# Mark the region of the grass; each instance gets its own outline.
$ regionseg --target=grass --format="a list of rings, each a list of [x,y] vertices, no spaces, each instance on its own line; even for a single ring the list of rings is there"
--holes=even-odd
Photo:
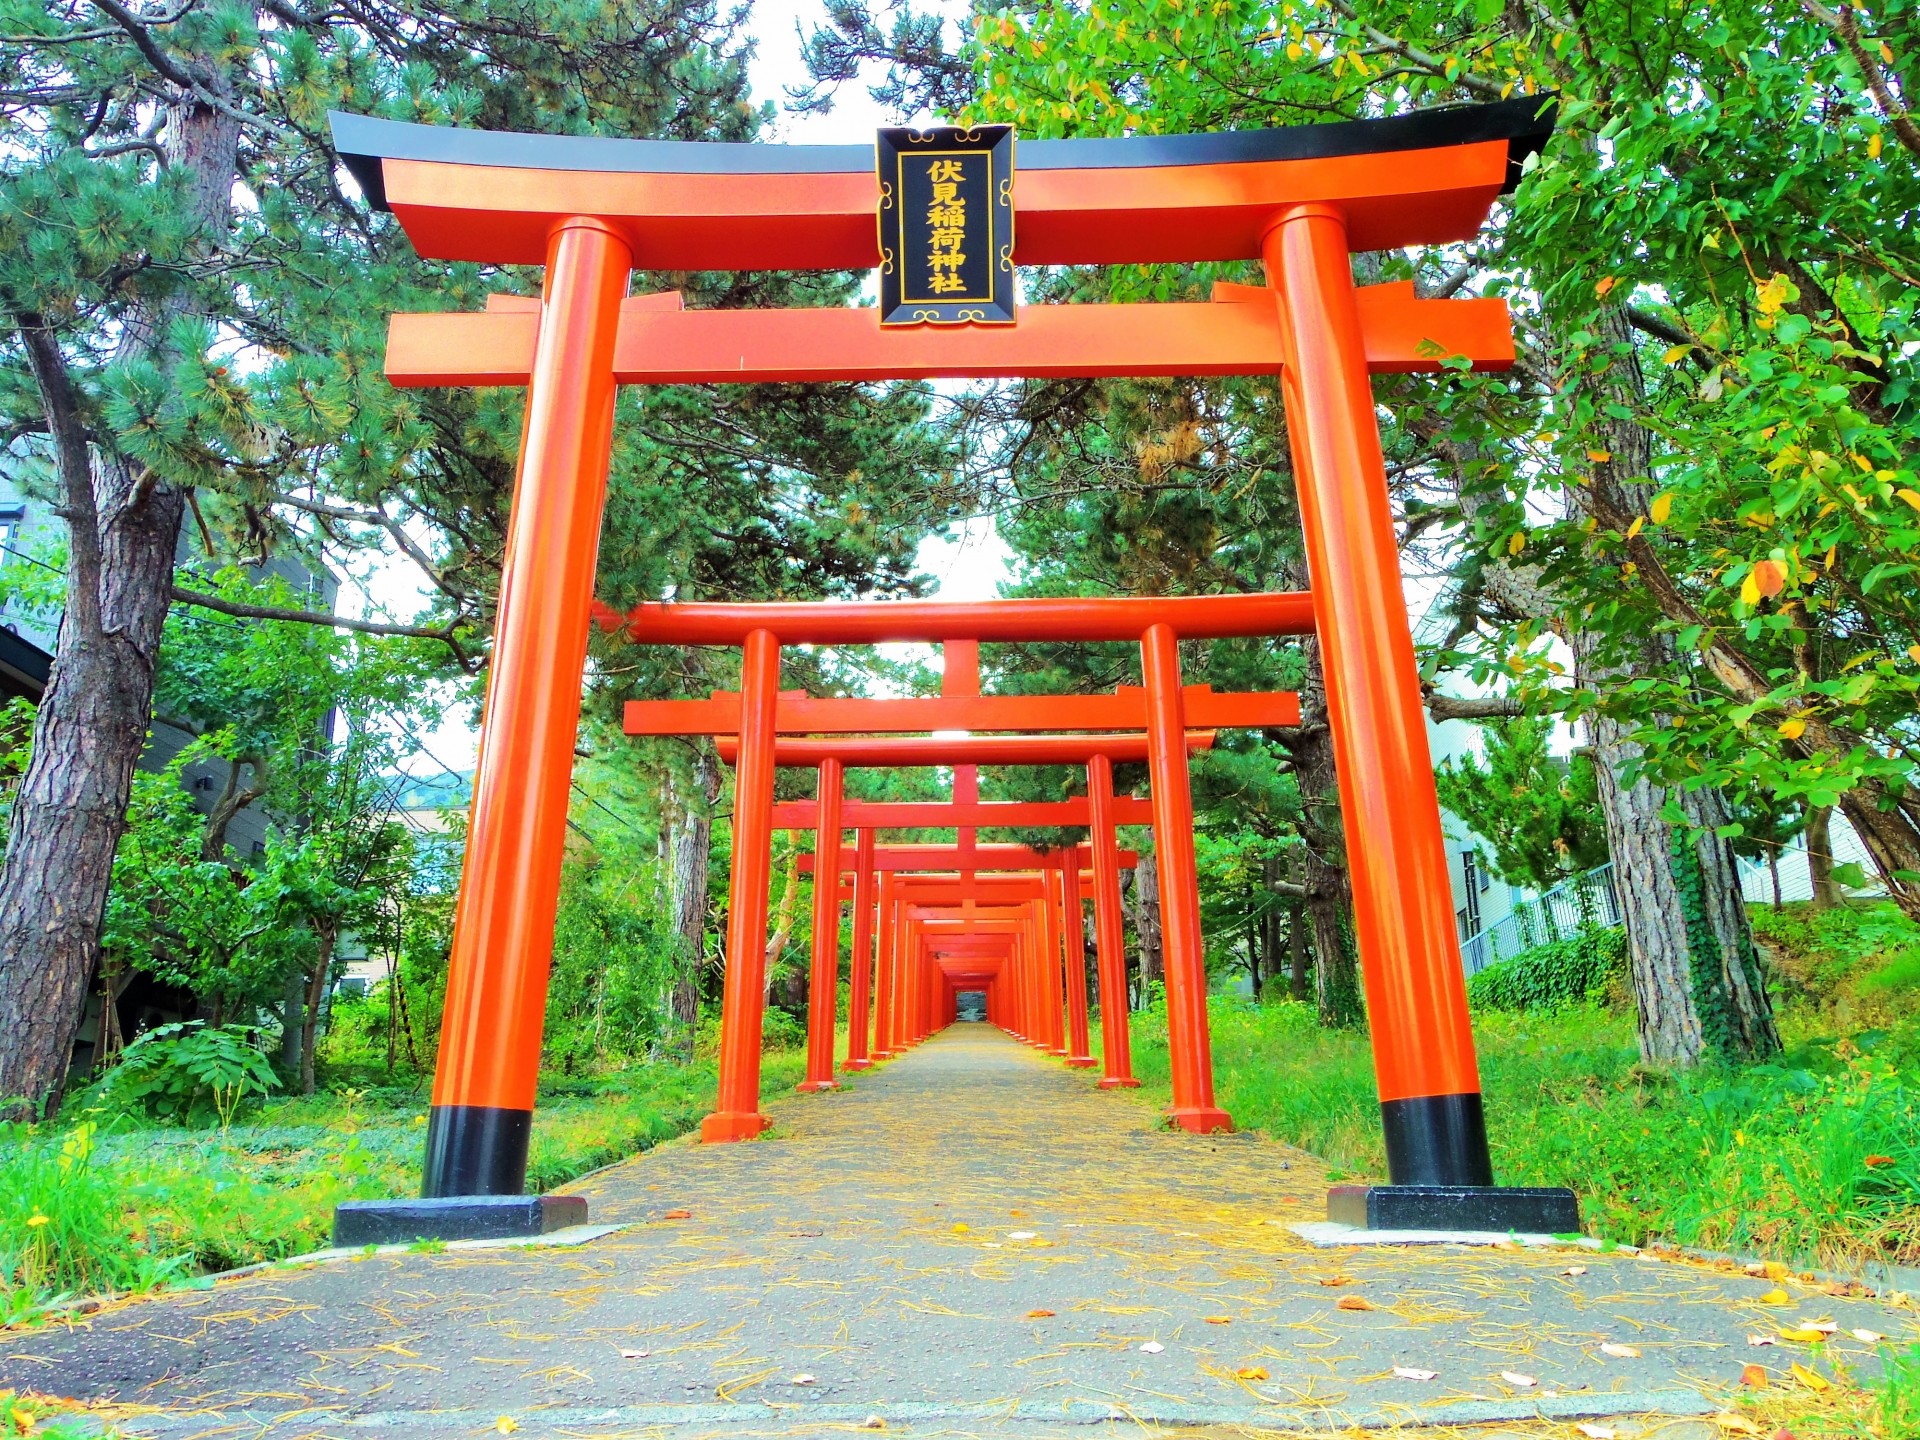
[[[1541,1013],[1482,1013],[1474,1019],[1496,1174],[1503,1184],[1567,1185],[1579,1194],[1590,1232],[1627,1244],[1659,1238],[1694,1246],[1851,1267],[1866,1259],[1920,1264],[1920,1006],[1904,975],[1916,952],[1913,928],[1881,909],[1815,916],[1790,910],[1755,917],[1770,946],[1786,1053],[1767,1065],[1676,1073],[1641,1064],[1631,1015],[1590,1004]],[[1211,1005],[1216,1096],[1241,1127],[1258,1129],[1329,1159],[1346,1178],[1383,1178],[1385,1169],[1369,1042],[1364,1034],[1321,1030],[1307,1007],[1285,1002],[1261,1005],[1215,996]],[[1135,1016],[1135,1070],[1151,1092],[1169,1093],[1163,1014]]]
[[[310,1252],[330,1244],[332,1211],[341,1200],[418,1194],[426,1115],[423,1101],[406,1090],[348,1090],[264,1105],[223,1134],[218,1128],[157,1127],[128,1115],[79,1114],[59,1128],[21,1127],[0,1133],[0,1324],[18,1321],[75,1294],[149,1290],[252,1263]],[[689,1131],[714,1104],[715,1065],[704,1059],[691,1065],[647,1065],[588,1081],[545,1086],[536,1112],[529,1161],[529,1188],[543,1192]],[[769,1095],[791,1087],[804,1068],[797,1052],[776,1051],[764,1057],[762,1090]]]

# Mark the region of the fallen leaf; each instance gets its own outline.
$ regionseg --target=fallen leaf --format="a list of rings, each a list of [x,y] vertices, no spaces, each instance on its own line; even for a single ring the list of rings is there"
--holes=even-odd
[[[1523,1388],[1531,1388],[1538,1383],[1535,1377],[1511,1371],[1501,1371],[1500,1375],[1502,1380],[1512,1385]]]
[[[1864,1164],[1871,1169],[1896,1164],[1894,1157],[1884,1155],[1873,1154],[1865,1157]]]
[[[518,1424],[510,1415],[500,1415],[494,1424],[497,1432],[504,1435],[513,1433],[520,1428]]]
[[[1713,1421],[1721,1430],[1733,1433],[1756,1435],[1763,1434],[1761,1427],[1747,1417],[1731,1412],[1719,1412],[1712,1417]]]
[[[1760,1389],[1768,1388],[1770,1382],[1768,1372],[1764,1367],[1757,1364],[1747,1364],[1742,1368],[1741,1383],[1749,1388]]]
[[[1436,1378],[1437,1372],[1420,1368],[1395,1366],[1392,1373],[1397,1377],[1405,1379],[1424,1382]]]
[[[1563,1270],[1562,1274],[1566,1276],[1579,1276],[1587,1273],[1587,1267],[1580,1265],[1572,1265]]]
[[[1589,1440],[1616,1440],[1616,1432],[1612,1427],[1586,1422],[1579,1422],[1575,1428],[1583,1435],[1589,1437]]]
[[[648,1358],[650,1352],[646,1350],[620,1350],[620,1358],[631,1359]]]
[[[960,1234],[969,1233],[971,1227],[964,1223],[955,1223],[952,1227],[952,1233]]]
[[[1143,1343],[1138,1347],[1143,1353],[1158,1354],[1163,1352],[1165,1347],[1158,1341],[1148,1341]]]
[[[1777,1342],[1774,1336],[1751,1334],[1747,1338],[1750,1346],[1775,1346]]]
[[[800,1374],[793,1377],[790,1383],[796,1385],[805,1386],[809,1386],[817,1383],[815,1377],[809,1374]]]
[[[870,1414],[859,1428],[871,1430],[883,1430],[887,1428],[884,1419],[876,1414]]]
[[[1033,1319],[1042,1318],[1051,1318],[1055,1316],[1056,1312],[1045,1309],[1035,1309],[1027,1312],[1027,1318]]]
[[[1807,1344],[1823,1342],[1827,1337],[1825,1332],[1809,1328],[1796,1328],[1780,1330],[1780,1338],[1795,1343]]]
[[[1340,1298],[1337,1302],[1336,1308],[1345,1311],[1373,1311],[1376,1307],[1364,1297],[1359,1295],[1348,1295]]]
[[[1776,1288],[1765,1293],[1759,1297],[1758,1303],[1771,1306],[1783,1305],[1791,1303],[1789,1295],[1782,1289]]]
[[[1319,1279],[1318,1284],[1324,1287],[1339,1287],[1351,1283],[1351,1277],[1343,1275],[1336,1275],[1331,1277]]]
[[[1035,1232],[1021,1231],[1016,1232],[1011,1232],[1008,1238],[1017,1241],[1024,1241],[1036,1238]]]
[[[1263,1381],[1269,1379],[1269,1373],[1264,1367],[1244,1367],[1236,1370],[1235,1375],[1237,1379],[1252,1381],[1256,1380]]]
[[[1818,1392],[1831,1388],[1831,1382],[1801,1364],[1795,1362],[1790,1365],[1790,1370],[1795,1379],[1805,1388]]]
[[[1762,1268],[1764,1272],[1768,1277],[1776,1280],[1785,1278],[1789,1270],[1783,1262],[1764,1262]]]
[[[668,1219],[685,1219],[692,1218],[692,1212],[687,1209],[674,1209],[666,1212],[663,1218]]]
[[[1640,1358],[1641,1354],[1640,1350],[1633,1346],[1611,1342],[1603,1342],[1600,1348],[1604,1354],[1619,1358]]]
[[[1830,1336],[1836,1332],[1838,1328],[1837,1323],[1829,1319],[1802,1321],[1801,1328]]]
[[[1856,1327],[1850,1332],[1856,1339],[1868,1344],[1877,1344],[1884,1340],[1884,1336],[1869,1329]]]
[[[1231,1317],[1223,1316],[1210,1316],[1205,1318],[1205,1322],[1209,1324],[1220,1325],[1226,1325],[1231,1323]]]

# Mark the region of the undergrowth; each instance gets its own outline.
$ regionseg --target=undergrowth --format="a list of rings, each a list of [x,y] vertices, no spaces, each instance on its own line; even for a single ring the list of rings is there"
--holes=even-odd
[[[262,1106],[228,1129],[151,1124],[135,1113],[82,1112],[61,1127],[0,1127],[0,1325],[26,1319],[71,1295],[151,1289],[248,1264],[310,1252],[330,1244],[332,1211],[342,1200],[418,1194],[426,1115],[423,1099],[403,1087],[379,1092],[351,1090]],[[535,1116],[529,1162],[528,1189],[546,1191],[691,1130],[714,1105],[716,1081],[712,1062],[646,1066],[595,1079],[544,1086]],[[800,1054],[778,1051],[764,1056],[763,1088],[769,1095],[791,1087],[804,1069]]]
[[[1640,1063],[1632,1016],[1586,1000],[1533,1011],[1479,1011],[1473,1016],[1496,1175],[1502,1184],[1565,1185],[1577,1191],[1590,1232],[1627,1244],[1656,1238],[1795,1261],[1850,1265],[1865,1259],[1920,1264],[1920,1028],[1911,991],[1898,979],[1913,931],[1875,911],[1805,920],[1789,912],[1755,915],[1764,940],[1781,955],[1780,934],[1798,925],[1806,944],[1777,963],[1775,985],[1788,1051],[1770,1063],[1741,1069],[1712,1065],[1679,1074]],[[1210,1001],[1216,1097],[1241,1128],[1255,1128],[1328,1159],[1338,1178],[1386,1178],[1369,1040],[1363,1031],[1322,1030],[1309,1006],[1215,997]],[[1133,1016],[1134,1069],[1154,1096],[1169,1093],[1163,1008]],[[1821,930],[1851,946],[1850,956],[1821,954]]]

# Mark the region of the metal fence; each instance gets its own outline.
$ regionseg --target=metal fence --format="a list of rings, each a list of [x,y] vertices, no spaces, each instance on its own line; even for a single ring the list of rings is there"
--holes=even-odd
[[[1462,943],[1464,971],[1469,977],[1487,966],[1541,944],[1573,936],[1585,928],[1615,928],[1623,922],[1614,883],[1612,863],[1561,883],[1538,897],[1517,902],[1510,913]]]

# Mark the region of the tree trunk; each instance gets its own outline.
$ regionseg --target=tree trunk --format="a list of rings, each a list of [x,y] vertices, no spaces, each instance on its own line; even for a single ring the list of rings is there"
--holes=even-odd
[[[1151,997],[1150,985],[1163,979],[1161,927],[1156,858],[1153,851],[1142,851],[1134,873],[1133,893],[1135,926],[1139,949],[1139,971],[1143,1005]]]
[[[1288,913],[1288,937],[1291,961],[1289,990],[1290,998],[1297,1002],[1304,1002],[1308,997],[1308,953],[1305,941],[1305,914],[1304,905],[1297,904],[1290,907]]]
[[[282,1039],[281,1050],[281,1067],[290,1075],[297,1075],[301,1069],[302,1008],[306,982],[298,972],[287,976],[281,1006]]]
[[[1330,1027],[1349,1027],[1363,1022],[1364,1010],[1352,937],[1352,896],[1338,791],[1338,783],[1318,640],[1309,637],[1301,646],[1308,667],[1301,687],[1302,725],[1282,736],[1290,753],[1302,807],[1301,827],[1305,852],[1302,881],[1306,894],[1305,909],[1313,946],[1314,996],[1320,1024]]]
[[[33,753],[13,803],[4,868],[0,868],[0,1113],[22,1118],[57,1110],[86,989],[98,958],[100,924],[135,767],[148,735],[154,660],[170,601],[174,559],[185,502],[185,490],[115,454],[93,452],[57,333],[42,316],[15,315],[49,427],[69,541],[66,605],[50,680],[35,717]],[[228,228],[238,156],[239,122],[192,94],[176,91],[168,104],[164,141],[171,176],[183,181],[180,220],[197,231],[207,252],[222,244]],[[129,321],[118,358],[155,364],[164,378],[176,368],[172,327],[189,302],[179,297]],[[232,88],[216,67],[196,61],[203,90],[222,96]]]
[[[704,747],[697,752],[693,772],[698,794],[680,797],[673,810],[670,854],[672,930],[678,947],[671,1001],[675,1050],[690,1061],[699,1017],[699,971],[704,960],[713,803],[718,799],[720,777],[716,759]]]
[[[799,887],[799,857],[802,853],[796,845],[789,851],[782,894],[777,908],[774,928],[765,951],[765,963],[770,985],[774,970],[789,941],[793,927]],[[793,974],[787,977],[788,1005],[796,1009],[804,1004],[807,991],[807,977],[802,966],[796,995]]]
[[[202,837],[201,858],[205,861],[219,861],[225,858],[227,832],[233,819],[242,811],[264,795],[266,772],[263,762],[255,756],[237,757],[229,763],[227,776],[221,792],[206,818]],[[243,787],[240,783],[240,773],[243,766],[252,767],[253,783]]]
[[[1842,903],[1843,896],[1833,877],[1834,864],[1831,841],[1832,807],[1815,807],[1810,809],[1805,830],[1807,856],[1812,886],[1812,905],[1817,912],[1832,909]]]
[[[316,1088],[316,1054],[321,1008],[328,992],[336,936],[331,926],[318,930],[319,947],[314,969],[307,983],[301,1039],[300,1079],[302,1095],[313,1096]]]

